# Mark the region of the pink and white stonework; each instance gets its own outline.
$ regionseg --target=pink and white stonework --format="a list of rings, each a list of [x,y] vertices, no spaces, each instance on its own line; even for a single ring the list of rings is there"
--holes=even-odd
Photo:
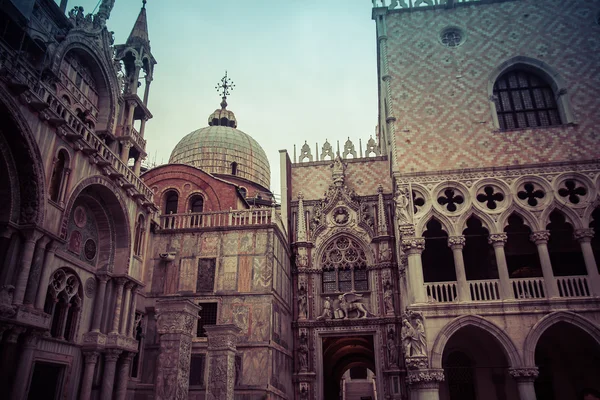
[[[279,205],[268,187],[271,169],[265,152],[251,136],[238,129],[236,115],[227,108],[228,76],[220,82],[224,98],[205,126],[181,138],[168,164],[146,169],[144,130],[152,115],[147,105],[156,62],[150,49],[145,0],[126,44],[115,44],[107,24],[115,1],[102,0],[94,16],[51,0],[35,0],[26,31],[19,27],[23,17],[10,0],[0,8],[0,25],[7,33],[0,42],[0,393],[9,399],[117,399],[121,400],[178,399],[404,399],[421,400],[522,399],[578,399],[597,390],[600,373],[600,142],[599,89],[600,3],[587,0],[372,0],[380,110],[375,136],[355,144],[340,133],[334,142],[280,152],[281,200]],[[146,80],[143,92],[135,82]]]

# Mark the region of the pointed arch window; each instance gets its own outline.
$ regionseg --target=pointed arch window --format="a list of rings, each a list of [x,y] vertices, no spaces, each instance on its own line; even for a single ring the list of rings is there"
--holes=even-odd
[[[493,90],[493,98],[495,103],[499,126],[501,130],[508,130],[521,128],[544,127],[558,125],[562,123],[556,100],[555,94],[550,84],[540,76],[530,71],[522,69],[514,69],[503,74],[496,80]]]
[[[353,290],[360,291],[369,291],[366,255],[361,246],[351,238],[343,236],[333,241],[325,250],[321,259],[321,263],[323,271],[322,280],[322,289],[324,293],[340,292],[345,293]]]
[[[74,341],[76,336],[78,322],[82,306],[81,284],[79,278],[73,273],[63,269],[60,269],[53,273],[49,286],[44,307],[44,312],[51,315],[51,324],[50,333],[52,337],[69,341]]]

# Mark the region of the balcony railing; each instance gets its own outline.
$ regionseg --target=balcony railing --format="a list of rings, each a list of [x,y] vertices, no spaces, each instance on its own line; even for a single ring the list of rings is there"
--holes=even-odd
[[[511,283],[515,299],[540,299],[546,297],[546,292],[543,278],[527,278],[511,279]]]
[[[136,143],[143,149],[145,150],[146,142],[146,141],[136,129],[132,127],[131,131],[131,135]]]
[[[265,208],[263,209],[255,208],[244,210],[234,210],[214,212],[172,214],[160,216],[160,230],[192,229],[222,227],[243,226],[266,225],[274,224],[278,226],[282,232],[285,232],[283,223],[279,215],[274,208]]]
[[[586,276],[567,276],[556,278],[560,297],[590,297],[590,292],[588,282]]]
[[[434,302],[445,303],[453,302],[458,300],[457,282],[432,282],[425,284],[427,299]]]
[[[482,2],[482,0],[375,0],[373,3],[375,7],[387,6],[391,9],[406,9],[433,6],[445,6],[450,7],[455,4],[460,3],[475,3]]]
[[[497,279],[495,280],[472,280],[468,281],[469,286],[470,290],[470,296],[472,301],[488,301],[501,300],[499,288],[500,283]]]

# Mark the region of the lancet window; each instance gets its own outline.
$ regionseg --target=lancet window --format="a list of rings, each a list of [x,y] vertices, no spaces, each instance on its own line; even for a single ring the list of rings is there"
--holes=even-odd
[[[73,273],[64,269],[58,269],[52,276],[49,285],[44,308],[44,312],[51,315],[51,327],[50,332],[52,337],[69,341],[74,341],[76,334],[77,326],[82,306],[81,286],[79,278]]]
[[[323,271],[322,280],[322,289],[324,293],[359,291],[365,291],[369,290],[368,283],[367,262],[365,253],[360,245],[355,241],[348,237],[343,236],[334,240],[324,251],[321,259],[321,263]]]

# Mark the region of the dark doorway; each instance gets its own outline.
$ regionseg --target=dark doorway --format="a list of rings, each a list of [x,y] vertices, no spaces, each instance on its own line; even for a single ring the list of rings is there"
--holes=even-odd
[[[28,400],[33,400],[44,399],[48,400],[59,399],[62,383],[62,379],[64,371],[64,365],[41,362],[36,362],[35,365],[28,396]]]
[[[323,398],[329,400],[340,399],[341,388],[340,384],[343,376],[349,369],[351,374],[359,371],[365,372],[369,369],[376,372],[373,335],[364,335],[366,336],[328,337],[323,337],[323,377],[324,387]]]

